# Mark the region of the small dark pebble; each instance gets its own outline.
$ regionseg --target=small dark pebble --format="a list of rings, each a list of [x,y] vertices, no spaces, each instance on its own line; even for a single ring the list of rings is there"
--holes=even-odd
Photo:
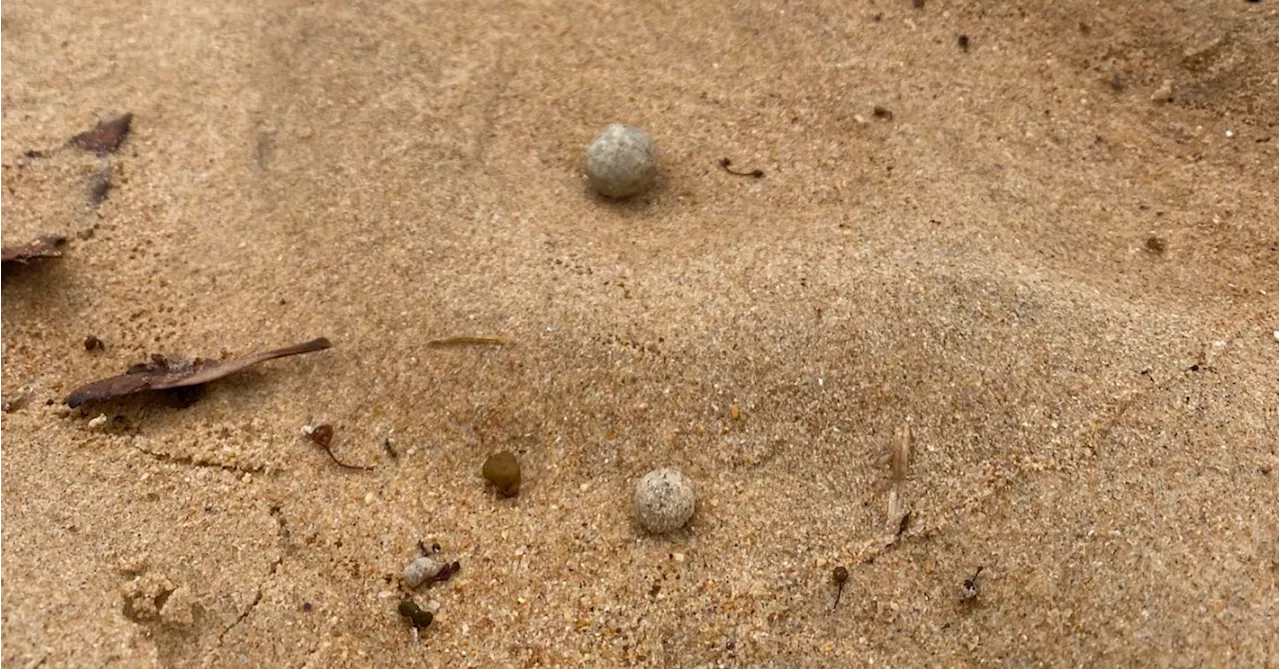
[[[1116,75],[1109,80],[1109,84],[1112,89],[1117,92],[1123,91],[1126,87],[1126,82],[1123,77]]]
[[[892,120],[893,114],[891,110],[879,105],[873,106],[873,115],[877,118],[881,118],[887,120]]]
[[[957,41],[960,49],[965,52],[968,52],[970,45],[970,37],[966,34],[960,34]]]
[[[83,344],[86,351],[101,351],[105,350],[105,344],[101,339],[90,333],[84,340]]]
[[[1163,239],[1157,236],[1151,236],[1145,241],[1145,246],[1148,251],[1157,254],[1163,254],[1167,248],[1167,242]]]
[[[302,606],[302,611],[305,612],[311,612],[313,607],[311,603],[309,602],[305,602]]]
[[[398,609],[399,615],[409,620],[416,629],[423,629],[429,626],[433,620],[433,614],[427,611],[422,611],[417,604],[407,599],[400,602]]]
[[[912,4],[915,9],[923,9],[925,6],[925,0],[912,0]]]

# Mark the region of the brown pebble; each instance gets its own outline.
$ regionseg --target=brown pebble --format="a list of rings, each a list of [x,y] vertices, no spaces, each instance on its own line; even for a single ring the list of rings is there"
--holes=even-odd
[[[1148,251],[1157,254],[1163,254],[1167,248],[1167,244],[1165,240],[1157,236],[1151,236],[1145,241],[1145,246]]]
[[[512,497],[518,494],[521,481],[521,472],[520,465],[514,454],[508,451],[502,451],[491,455],[487,458],[483,466],[482,472],[485,479],[494,485],[500,494],[505,497]]]
[[[86,351],[100,351],[105,350],[105,344],[101,339],[91,333],[84,340],[83,344]]]

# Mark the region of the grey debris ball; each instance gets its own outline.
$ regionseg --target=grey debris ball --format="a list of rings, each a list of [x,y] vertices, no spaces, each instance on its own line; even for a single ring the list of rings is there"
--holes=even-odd
[[[641,524],[650,532],[658,534],[674,531],[684,526],[693,515],[695,504],[695,493],[691,482],[677,469],[661,469],[652,471],[645,475],[637,486],[634,498],[637,516]]]
[[[415,559],[403,572],[403,578],[408,587],[415,588],[440,573],[444,566],[431,556],[422,556]]]
[[[637,128],[617,123],[611,123],[604,128],[588,147],[587,152],[586,171],[591,187],[602,195],[615,198],[622,198],[643,192],[651,186],[657,174],[653,140],[645,133]]]

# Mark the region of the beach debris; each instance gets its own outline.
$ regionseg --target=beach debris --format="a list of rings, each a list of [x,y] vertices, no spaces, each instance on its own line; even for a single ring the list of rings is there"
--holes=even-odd
[[[882,466],[886,464],[890,465],[892,480],[901,482],[907,478],[910,466],[914,458],[914,434],[910,424],[903,424],[895,429],[887,451],[877,459],[877,465]]]
[[[90,430],[101,430],[108,423],[109,419],[105,414],[99,414],[98,416],[88,421],[87,426]]]
[[[957,39],[957,43],[962,52],[968,52],[970,47],[970,37],[966,34],[960,34]]]
[[[402,577],[406,585],[411,588],[415,588],[434,578],[447,566],[430,555],[424,555],[416,558],[404,569]]]
[[[972,577],[964,581],[961,587],[960,598],[962,602],[969,602],[974,600],[979,596],[979,591],[977,583],[977,579],[984,567],[980,565]]]
[[[843,566],[836,566],[832,573],[832,580],[837,586],[837,595],[832,608],[833,612],[838,606],[842,593],[844,587],[849,577],[849,573],[847,568]]]
[[[875,105],[873,108],[873,116],[890,122],[893,118],[893,112],[887,108],[880,105]]]
[[[912,515],[911,510],[906,509],[901,497],[897,489],[890,489],[888,496],[888,517],[891,530],[895,532],[895,538],[901,537],[910,526]]]
[[[70,141],[73,146],[103,156],[115,152],[129,134],[133,116],[130,112],[100,121],[92,130],[75,135]]]
[[[509,451],[502,451],[490,455],[485,461],[482,468],[482,476],[493,485],[503,497],[513,497],[518,494],[521,481],[521,467],[514,454]]]
[[[107,400],[147,390],[163,390],[201,385],[227,376],[268,360],[327,349],[333,346],[327,338],[318,338],[303,343],[225,361],[197,358],[193,360],[177,359],[171,360],[160,354],[152,354],[150,361],[133,365],[123,374],[96,381],[77,388],[64,401],[72,409],[87,403]]]
[[[740,407],[737,403],[730,404],[730,416],[732,420],[737,421],[741,420],[742,415]]]
[[[609,123],[587,147],[585,170],[590,186],[601,195],[613,198],[623,198],[641,193],[649,189],[655,180],[657,169],[654,153],[654,143],[651,137],[639,129],[619,123]]]
[[[105,350],[105,343],[100,338],[92,334],[88,334],[82,343],[86,351],[101,351]]]
[[[662,534],[679,529],[685,525],[693,515],[696,501],[694,488],[691,483],[678,469],[666,468],[649,472],[641,479],[636,488],[634,496],[634,503],[636,514],[642,526],[651,533]]]
[[[1158,255],[1163,254],[1167,249],[1167,242],[1162,238],[1158,236],[1149,236],[1145,242],[1145,247],[1148,252]]]
[[[394,446],[394,441],[391,436],[387,436],[383,442],[383,447],[390,458],[394,460],[398,459],[399,455]]]
[[[471,345],[485,345],[500,346],[507,343],[506,338],[491,336],[457,336],[431,340],[425,343],[427,347],[436,348]]]
[[[427,628],[433,621],[433,614],[429,611],[424,611],[414,602],[410,599],[403,599],[398,606],[398,612],[400,616],[408,620],[413,626],[415,632]]]
[[[349,464],[338,458],[332,450],[331,445],[335,429],[329,424],[311,425],[303,425],[302,433],[326,452],[332,461],[341,467],[347,469],[363,471],[370,471],[374,467]]]
[[[728,157],[724,157],[718,162],[722,169],[730,174],[755,178],[761,178],[765,176],[764,170],[758,169],[744,172],[735,170],[731,167],[732,161]]]
[[[7,413],[11,413],[19,411],[28,404],[34,392],[34,388],[29,386],[23,388],[16,394],[0,402],[0,411]]]
[[[1167,103],[1172,101],[1174,96],[1174,83],[1172,79],[1165,79],[1157,89],[1153,93],[1150,98],[1152,102],[1161,103]]]
[[[65,236],[53,234],[46,234],[32,241],[23,244],[11,245],[0,247],[0,259],[4,264],[17,263],[24,264],[31,260],[41,258],[59,257],[63,254],[59,248],[66,240]]]
[[[87,181],[90,203],[96,207],[106,200],[109,192],[112,186],[111,179],[111,168],[107,166],[89,176]]]
[[[416,558],[407,566],[402,574],[403,582],[410,588],[416,588],[424,584],[429,584],[447,581],[460,571],[461,566],[459,561],[448,562],[437,557],[440,550],[439,544],[434,544],[430,551],[423,549],[423,554]]]

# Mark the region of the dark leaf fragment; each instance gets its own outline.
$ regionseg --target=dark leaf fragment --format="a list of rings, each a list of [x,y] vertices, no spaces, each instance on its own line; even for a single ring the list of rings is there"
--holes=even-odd
[[[319,338],[304,343],[251,355],[241,358],[225,361],[197,358],[193,360],[170,360],[160,354],[153,354],[150,362],[134,364],[124,374],[97,381],[78,388],[64,400],[67,405],[74,408],[86,403],[110,399],[145,390],[162,390],[200,385],[219,379],[265,361],[277,358],[312,352],[330,348],[332,344],[325,338]]]
[[[0,247],[0,253],[3,263],[9,263],[13,262],[24,263],[35,258],[59,257],[63,254],[59,248],[67,239],[60,235],[49,234],[27,243]]]
[[[70,140],[71,144],[83,150],[95,153],[101,156],[115,152],[123,142],[130,131],[132,116],[130,112],[98,122],[94,129],[76,135]]]

